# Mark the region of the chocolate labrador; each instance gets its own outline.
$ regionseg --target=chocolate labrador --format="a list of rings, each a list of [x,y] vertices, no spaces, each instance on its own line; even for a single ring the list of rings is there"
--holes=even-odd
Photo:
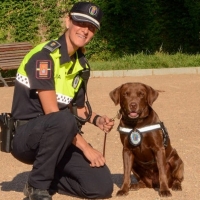
[[[163,197],[167,197],[171,196],[170,188],[175,191],[179,191],[182,190],[181,182],[183,181],[184,169],[184,164],[177,152],[171,145],[169,136],[167,130],[164,125],[159,119],[157,113],[153,110],[152,105],[157,98],[160,91],[156,90],[149,86],[142,83],[133,82],[131,83],[126,83],[118,87],[110,92],[110,97],[116,105],[120,104],[120,111],[121,117],[118,129],[123,147],[123,153],[124,175],[123,183],[120,189],[117,193],[117,196],[127,195],[130,190],[136,190],[140,188],[159,188],[159,195]],[[137,180],[137,183],[131,183],[131,170]]]

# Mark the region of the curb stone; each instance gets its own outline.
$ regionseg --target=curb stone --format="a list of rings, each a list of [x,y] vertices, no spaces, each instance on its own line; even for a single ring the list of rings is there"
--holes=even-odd
[[[142,76],[157,75],[161,75],[178,74],[200,74],[200,67],[185,67],[183,68],[169,68],[151,69],[144,69],[126,70],[117,70],[99,71],[92,71],[91,69],[91,78],[100,77],[118,77],[135,76]]]

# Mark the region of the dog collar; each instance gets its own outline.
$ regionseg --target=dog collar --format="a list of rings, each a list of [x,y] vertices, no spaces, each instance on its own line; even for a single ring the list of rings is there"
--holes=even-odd
[[[140,128],[134,129],[118,126],[118,130],[120,134],[127,134],[129,135],[129,139],[130,143],[134,146],[138,146],[141,143],[142,139],[142,133],[145,133],[150,131],[155,130],[161,129],[163,134],[163,144],[166,148],[168,140],[168,134],[166,128],[164,126],[163,122],[158,123]]]
[[[143,127],[144,128],[139,128],[135,129],[135,130],[141,132],[139,133],[143,133],[153,130],[161,129],[162,128],[160,124],[153,124],[155,125],[151,125]],[[122,133],[129,134],[132,130],[133,132],[133,129],[129,128],[121,127],[119,125],[118,130],[118,131]]]

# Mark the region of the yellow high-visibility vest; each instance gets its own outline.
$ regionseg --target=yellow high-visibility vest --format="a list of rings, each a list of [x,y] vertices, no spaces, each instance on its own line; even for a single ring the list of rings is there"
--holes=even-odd
[[[65,104],[69,104],[71,100],[72,100],[79,88],[83,80],[79,75],[81,71],[85,69],[85,68],[89,69],[89,67],[87,63],[81,64],[78,57],[78,53],[76,51],[76,59],[74,64],[72,61],[60,65],[60,59],[61,55],[58,47],[51,52],[50,50],[50,55],[52,58],[54,62],[54,73],[55,89],[57,97],[57,102],[63,103]],[[51,41],[47,41],[47,42],[40,44],[31,50],[24,58],[19,68],[18,68],[16,80],[20,82],[30,88],[31,88],[26,71],[25,72],[25,67],[28,62],[33,55],[40,51]],[[73,65],[74,65],[72,71],[68,74],[69,71],[72,66]]]

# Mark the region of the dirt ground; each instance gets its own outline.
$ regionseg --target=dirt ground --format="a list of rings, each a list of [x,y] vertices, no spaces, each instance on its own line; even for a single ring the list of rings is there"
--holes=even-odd
[[[150,189],[141,189],[137,191],[130,191],[128,196],[122,197],[116,197],[116,193],[121,186],[123,177],[122,150],[122,146],[119,139],[119,135],[116,129],[119,121],[115,119],[115,125],[113,129],[107,136],[105,157],[112,174],[114,185],[114,191],[111,200],[131,199],[140,200],[160,200],[164,199],[173,200],[200,200],[200,152],[200,104],[200,75],[166,75],[158,76],[154,76],[132,77],[91,78],[88,85],[89,97],[93,110],[100,114],[106,114],[111,118],[115,116],[119,108],[117,105],[116,107],[109,97],[109,92],[121,84],[128,82],[141,82],[149,85],[156,89],[166,91],[161,93],[153,105],[153,107],[167,128],[171,139],[172,146],[177,150],[185,165],[185,178],[182,185],[183,191],[176,192],[172,191],[172,197],[168,198],[160,198],[157,191]],[[0,200],[26,200],[22,192],[25,183],[29,172],[32,166],[21,163],[13,158],[11,154],[0,152]],[[102,152],[103,150],[104,133],[94,126],[89,124],[83,128],[85,138],[97,149]],[[10,112],[12,100],[13,87],[0,87],[0,112]],[[57,194],[53,196],[53,200],[79,200],[77,198]]]

